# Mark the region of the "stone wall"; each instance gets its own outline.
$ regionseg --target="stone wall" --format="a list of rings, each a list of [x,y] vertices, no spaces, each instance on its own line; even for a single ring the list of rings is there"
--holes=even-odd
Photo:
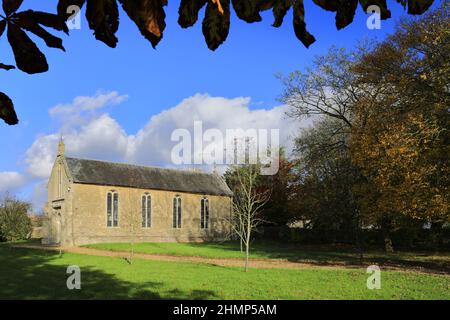
[[[48,199],[45,205],[44,212],[42,236],[42,243],[47,244],[56,244],[61,243],[66,245],[70,244],[71,239],[67,237],[67,231],[64,227],[69,223],[65,220],[69,217],[72,201],[71,197],[72,195],[71,190],[72,184],[69,177],[68,170],[65,164],[63,155],[58,155],[53,167],[51,173],[47,186],[48,194]]]
[[[135,188],[116,187],[80,184],[71,184],[70,193],[66,198],[65,209],[63,213],[63,245],[78,245],[103,242],[130,242],[134,233],[135,242],[195,242],[217,240],[223,240],[229,235],[230,227],[228,222],[231,211],[231,201],[229,197],[182,193],[169,191],[139,189]],[[107,227],[107,194],[111,190],[119,193],[119,227]],[[152,227],[143,229],[141,222],[142,213],[141,208],[141,198],[144,193],[149,193],[152,198]],[[209,230],[201,229],[200,218],[201,199],[205,196],[209,199],[210,210]],[[178,194],[182,200],[182,225],[180,229],[173,228],[173,199]]]

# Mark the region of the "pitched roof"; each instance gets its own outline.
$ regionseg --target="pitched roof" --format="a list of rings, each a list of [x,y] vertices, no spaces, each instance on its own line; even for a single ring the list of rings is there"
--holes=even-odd
[[[74,183],[79,183],[101,185],[128,187],[174,191],[212,195],[218,195],[231,196],[232,192],[222,178],[216,174],[211,174],[196,172],[154,167],[149,167],[93,160],[81,159],[67,157],[65,158],[69,171]]]

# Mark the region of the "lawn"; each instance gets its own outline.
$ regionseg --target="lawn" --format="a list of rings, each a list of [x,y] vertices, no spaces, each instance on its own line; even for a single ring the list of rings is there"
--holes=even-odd
[[[135,259],[131,265],[121,258],[95,256],[67,253],[60,255],[55,252],[10,247],[6,245],[0,245],[0,299],[186,299],[376,299],[450,299],[450,276],[412,272],[392,271],[383,271],[381,277],[381,290],[367,290],[366,285],[367,275],[364,268],[358,269],[331,269],[315,268],[294,270],[278,269],[251,269],[247,274],[237,267],[222,267],[204,264],[163,262],[148,260]],[[81,269],[81,290],[67,290],[66,285],[66,268],[71,265],[78,265]]]
[[[301,262],[321,265],[332,264],[342,264],[353,265],[359,263],[359,255],[356,250],[348,247],[314,246],[303,246],[287,245],[275,242],[260,242],[252,243],[251,252],[251,258],[258,259],[284,259],[295,262]],[[239,244],[235,242],[225,242],[223,243],[138,243],[134,244],[134,248],[135,252],[151,254],[159,254],[179,256],[192,256],[212,258],[243,258],[243,253],[240,252]],[[450,273],[450,253],[418,252],[397,252],[394,254],[386,255],[383,251],[371,249],[364,253],[364,258],[363,262],[366,264],[378,264],[387,266],[406,267],[418,267]],[[86,247],[116,251],[125,251],[130,250],[130,243],[107,243],[101,244],[86,245]]]

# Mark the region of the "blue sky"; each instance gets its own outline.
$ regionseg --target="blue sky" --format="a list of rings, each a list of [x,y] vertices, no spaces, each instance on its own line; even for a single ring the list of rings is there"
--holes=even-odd
[[[406,14],[402,7],[394,1],[390,4],[393,18],[382,22],[381,30],[369,30],[366,26],[367,15],[359,8],[354,23],[343,30],[337,31],[334,26],[334,15],[306,1],[306,20],[309,30],[318,40],[307,50],[295,37],[292,26],[292,12],[288,14],[282,27],[272,28],[273,17],[270,11],[263,13],[263,22],[250,24],[237,19],[233,11],[229,37],[225,43],[214,52],[210,51],[205,44],[201,30],[201,20],[191,29],[183,29],[177,24],[178,14],[178,1],[169,1],[164,38],[155,50],[140,34],[136,27],[121,10],[121,26],[118,33],[119,42],[117,49],[111,49],[95,39],[83,15],[81,30],[72,30],[70,36],[63,35],[66,52],[46,48],[40,40],[36,41],[47,57],[51,70],[43,74],[30,76],[15,70],[2,73],[3,80],[1,90],[9,95],[14,101],[21,121],[19,125],[10,127],[0,123],[0,133],[3,145],[0,161],[0,172],[14,172],[25,177],[10,190],[26,198],[31,198],[39,182],[42,187],[45,176],[30,177],[27,151],[41,137],[58,134],[68,119],[56,118],[49,115],[49,110],[58,105],[71,103],[78,96],[93,97],[114,93],[112,99],[123,97],[120,102],[110,101],[101,106],[102,110],[87,116],[90,122],[106,115],[124,136],[135,135],[149,124],[152,116],[156,116],[171,108],[178,106],[186,99],[200,93],[208,96],[196,96],[204,103],[217,103],[212,97],[219,97],[232,102],[241,97],[248,97],[248,100],[238,100],[250,111],[265,110],[269,111],[281,104],[277,100],[282,88],[274,75],[279,72],[284,73],[303,68],[310,63],[314,55],[323,54],[332,45],[350,48],[362,38],[381,39],[393,30],[395,20]],[[4,63],[14,62],[5,35],[0,41],[0,60]],[[23,8],[53,10],[49,0],[39,4],[35,1],[25,0]],[[6,188],[6,180],[2,181],[0,176],[0,191]],[[79,133],[83,130],[71,128]],[[211,106],[212,114],[216,110]],[[89,151],[81,154],[90,155]]]

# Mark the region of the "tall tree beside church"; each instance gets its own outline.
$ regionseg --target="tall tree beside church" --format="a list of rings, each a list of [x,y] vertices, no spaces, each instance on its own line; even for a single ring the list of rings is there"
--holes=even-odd
[[[449,135],[450,121],[448,107],[450,103],[450,56],[449,1],[444,1],[441,7],[419,19],[410,19],[402,21],[398,26],[396,32],[363,57],[362,61],[352,70],[358,80],[358,85],[378,94],[361,100],[354,107],[354,123],[351,142],[352,158],[371,182],[371,189],[361,188],[362,205],[369,220],[390,225],[403,216],[418,220],[433,222],[439,225],[450,220],[450,184]]]
[[[347,145],[348,133],[344,132],[337,134],[342,123],[337,119],[325,117],[315,122],[313,127],[305,130],[295,141],[295,149],[299,163],[299,169],[297,187],[297,197],[294,198],[293,203],[301,214],[303,220],[309,221],[314,230],[323,235],[324,240],[333,241],[337,236],[359,244],[359,231],[361,220],[359,208],[354,192],[353,187],[361,177],[358,168],[351,163],[350,155]]]
[[[440,224],[449,220],[449,116],[448,112],[450,87],[449,80],[450,45],[448,24],[449,18],[449,1],[445,0],[439,8],[421,18],[405,19],[400,22],[394,34],[380,43],[361,46],[352,51],[333,49],[325,56],[318,57],[306,72],[295,72],[284,78],[285,89],[282,100],[290,106],[290,115],[297,118],[313,116],[334,119],[334,129],[329,131],[331,139],[326,144],[316,144],[324,150],[331,150],[339,145],[346,146],[352,164],[362,175],[363,179],[357,179],[353,190],[366,225],[380,226],[385,236],[387,252],[391,247],[390,232],[397,222],[407,219],[430,221]],[[317,149],[310,137],[302,141]],[[311,197],[311,205],[323,205]]]
[[[297,187],[297,199],[292,202],[304,220],[309,220],[316,230],[322,230],[324,234],[331,237],[338,234],[352,235],[358,242],[358,227],[361,222],[361,217],[353,187],[355,182],[362,179],[359,169],[351,161],[349,150],[349,141],[354,119],[354,106],[365,94],[364,88],[358,86],[355,76],[352,72],[352,68],[359,62],[364,53],[370,50],[372,44],[361,43],[355,50],[332,47],[324,56],[317,56],[309,67],[302,71],[295,71],[282,78],[284,89],[280,100],[289,107],[288,115],[295,119],[311,118],[315,120],[314,126],[301,134],[295,141],[295,145],[300,165]]]

